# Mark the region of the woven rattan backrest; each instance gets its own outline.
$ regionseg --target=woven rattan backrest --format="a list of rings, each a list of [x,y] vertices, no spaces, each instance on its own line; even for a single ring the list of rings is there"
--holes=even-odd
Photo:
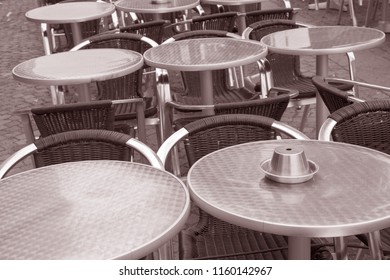
[[[185,33],[189,31],[202,30],[217,30],[221,31],[234,32],[235,23],[237,16],[237,12],[226,12],[224,13],[220,13],[212,14],[208,15],[198,16],[186,21],[182,22],[177,22],[169,24],[164,27],[164,38],[167,39],[175,35]]]
[[[50,106],[35,108],[31,109],[31,112],[41,136],[44,137],[54,134],[72,130],[89,129],[100,129],[113,130],[114,126],[114,109],[111,101],[107,100],[102,101],[98,101]]]
[[[332,137],[333,141],[342,142],[363,146],[390,154],[390,99],[384,100],[368,101],[361,103],[356,103],[342,108],[336,111],[328,117],[337,122],[332,131]]]
[[[222,30],[224,31],[233,32],[234,30],[235,21],[237,17],[237,13],[235,12],[224,12],[226,13],[222,13],[206,15],[193,18],[191,23],[190,26],[190,30]]]
[[[145,23],[132,24],[128,26],[122,27],[118,30],[122,33],[133,33],[142,35],[152,39],[153,40],[159,44],[161,44],[163,39],[164,26],[167,25],[167,21],[163,20],[154,20],[156,21],[143,22]]]
[[[274,83],[276,86],[285,84],[285,80],[294,80],[296,76],[300,76],[300,65],[298,56],[289,55],[273,53],[269,52],[266,58],[270,62],[272,71],[273,73]],[[252,30],[249,35],[249,39],[260,41],[263,37],[267,35],[275,32],[297,28],[302,27],[291,20],[265,20],[263,21],[257,22],[249,26]]]
[[[55,164],[67,162],[87,160],[122,160],[127,161],[131,160],[132,149],[126,146],[126,142],[132,137],[128,135],[112,131],[104,130],[80,130],[76,131],[70,131],[52,135],[38,139],[35,144],[39,150],[33,154],[36,166],[39,167]]]
[[[97,82],[98,92],[99,92],[98,99],[108,99],[113,100],[133,98],[142,97],[142,75],[143,69],[140,70],[122,77],[104,81]],[[145,51],[151,47],[147,42],[142,40],[143,36],[138,34],[124,33],[111,33],[107,34],[99,34],[88,39],[90,43],[82,47],[82,49],[103,48],[113,48],[126,49],[136,51],[142,54]]]
[[[189,133],[184,142],[185,147],[188,160],[190,166],[202,157],[214,151],[230,146],[253,141],[276,139],[276,133],[271,127],[274,120],[273,119],[260,116],[233,114],[229,115],[220,115],[202,119],[195,122],[190,123],[185,126]]]
[[[282,94],[277,96],[261,99],[257,99],[248,101],[244,101],[232,103],[220,103],[215,105],[214,110],[216,115],[229,114],[246,114],[259,115],[271,118],[279,121],[280,120],[288,105],[290,98],[287,94]]]
[[[330,113],[332,113],[343,107],[353,104],[353,101],[348,100],[348,96],[350,96],[350,94],[346,92],[339,89],[333,85],[328,84],[323,77],[315,76],[312,80],[313,84],[317,89],[321,97],[324,102]]]
[[[256,22],[267,20],[283,19],[292,20],[294,16],[293,8],[278,8],[274,9],[260,10],[250,11],[245,14],[246,24],[248,26]]]

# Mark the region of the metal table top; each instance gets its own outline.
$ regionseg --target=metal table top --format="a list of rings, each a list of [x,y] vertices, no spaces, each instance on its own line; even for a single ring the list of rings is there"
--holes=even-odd
[[[8,177],[0,181],[0,259],[113,259],[117,258],[136,259],[143,257],[165,244],[181,230],[188,216],[189,210],[189,197],[188,190],[182,182],[170,173],[142,164],[117,161],[82,161],[49,166],[31,170]]]
[[[363,27],[343,26],[319,26],[321,27],[299,28],[276,32],[265,36],[261,39],[261,43],[268,47],[269,51],[277,53],[295,55],[324,55],[346,53],[352,51],[357,51],[367,49],[378,46],[385,42],[385,35],[383,32],[376,29]]]
[[[200,1],[198,0],[170,0],[169,2],[161,4],[156,4],[149,0],[121,0],[115,3],[117,10],[125,12],[144,13],[168,13],[186,10],[191,9],[199,5]]]
[[[41,23],[55,24],[76,23],[83,22],[108,16],[115,12],[115,7],[113,4],[101,2],[70,2],[72,3],[67,3],[51,5],[44,6],[33,9],[25,13],[26,18],[31,21]]]
[[[151,66],[164,69],[180,71],[199,71],[224,69],[249,64],[265,57],[267,53],[267,49],[259,43],[255,41],[229,38],[198,38],[200,39],[182,40],[160,45],[151,49],[147,50],[144,54],[145,63]]]
[[[143,59],[142,55],[134,51],[119,49],[88,49],[76,51],[58,53],[48,56],[43,56],[25,61],[14,67],[12,71],[14,78],[19,81],[32,84],[45,85],[61,85],[82,84],[111,79],[123,76],[133,72],[139,69],[143,66]]]
[[[335,237],[352,235],[374,231],[390,226],[390,156],[367,148],[347,144],[332,142],[290,140],[272,141],[256,142],[234,146],[214,152],[196,162],[189,172],[187,181],[193,201],[209,213],[228,222],[263,232],[300,237]],[[298,184],[286,184],[274,182],[266,178],[260,167],[260,163],[271,158],[275,148],[279,146],[290,146],[297,145],[302,146],[308,159],[313,161],[319,165],[319,170],[310,181]]]

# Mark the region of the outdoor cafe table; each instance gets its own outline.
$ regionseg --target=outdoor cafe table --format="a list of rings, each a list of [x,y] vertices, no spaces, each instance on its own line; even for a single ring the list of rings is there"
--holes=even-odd
[[[381,31],[375,29],[363,27],[341,26],[319,26],[321,27],[299,28],[276,32],[265,36],[261,39],[261,43],[268,47],[269,52],[291,55],[316,55],[316,75],[327,77],[328,74],[328,55],[345,53],[363,50],[375,47],[385,42],[385,34]],[[317,94],[316,107],[316,130],[318,134],[320,128],[328,115],[326,107],[319,94]]]
[[[223,5],[237,7],[238,12],[242,14],[237,18],[237,26],[239,34],[242,34],[243,31],[246,27],[245,19],[246,7],[245,5],[252,4],[256,4],[258,3],[270,1],[271,0],[201,0],[201,4],[218,5]],[[284,0],[284,1],[286,8],[290,8],[291,6],[290,1],[288,0]]]
[[[29,11],[25,14],[26,18],[31,21],[43,24],[70,24],[72,31],[73,40],[75,45],[83,40],[80,23],[109,16],[115,12],[115,7],[113,4],[102,2],[71,2],[61,4],[49,5],[36,8]],[[44,45],[46,54],[50,53],[45,43]],[[44,28],[43,33],[49,32],[49,28]]]
[[[169,173],[144,164],[120,161],[82,161],[54,165],[34,169],[13,175],[0,180],[0,259],[69,259],[88,259],[92,260],[109,259],[139,259],[151,253],[169,241],[182,229],[189,213],[189,195],[186,186],[176,177]]]
[[[198,0],[171,0],[165,3],[153,3],[152,0],[121,0],[115,3],[116,9],[122,12],[129,12],[145,14],[151,14],[154,20],[161,20],[164,13],[170,13],[182,11],[191,9],[199,5],[200,1]]]
[[[90,49],[67,52],[58,53],[48,56],[43,56],[28,60],[15,66],[12,71],[14,79],[21,82],[39,85],[55,86],[62,85],[77,85],[117,78],[131,73],[140,69],[143,65],[143,57],[140,53],[129,50],[110,48],[112,49]],[[86,86],[79,86],[79,101],[90,101],[91,97]],[[64,97],[61,95],[52,97],[53,104],[64,103]]]
[[[205,156],[194,164],[188,174],[187,182],[193,201],[206,212],[224,221],[258,231],[288,236],[289,242],[289,259],[310,259],[310,238],[327,237],[340,237],[373,232],[390,226],[390,156],[372,149],[349,144],[311,140],[294,140],[290,139],[247,143],[222,149]],[[271,158],[275,148],[280,146],[293,147],[297,145],[303,148],[307,158],[319,165],[319,170],[312,179],[304,183],[292,184],[274,182],[267,178],[259,166],[262,162]]]
[[[213,94],[213,89],[212,70],[226,69],[250,64],[257,61],[266,56],[267,52],[267,48],[261,45],[259,42],[247,40],[231,38],[198,38],[189,40],[175,41],[170,43],[162,44],[156,47],[147,50],[144,54],[145,63],[153,67],[176,71],[198,71],[200,75],[201,97],[203,105],[210,105],[214,103]],[[164,106],[160,107],[160,120],[164,121]],[[164,93],[164,96],[170,96],[170,93]]]

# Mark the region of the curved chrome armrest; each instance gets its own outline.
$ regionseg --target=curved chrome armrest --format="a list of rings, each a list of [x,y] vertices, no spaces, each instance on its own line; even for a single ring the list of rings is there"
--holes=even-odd
[[[357,81],[353,80],[344,79],[340,78],[336,78],[326,77],[326,81],[333,82],[339,82],[351,85],[361,86],[363,87],[375,89],[387,91],[390,91],[390,87],[383,86],[379,85],[362,82]]]
[[[183,111],[194,112],[198,111],[201,112],[201,111],[214,108],[214,105],[188,105],[177,103],[173,101],[170,101],[166,102],[166,107],[176,109]]]
[[[318,136],[318,140],[325,141],[331,141],[331,133],[334,127],[337,123],[336,121],[330,118],[327,118],[321,127]]]

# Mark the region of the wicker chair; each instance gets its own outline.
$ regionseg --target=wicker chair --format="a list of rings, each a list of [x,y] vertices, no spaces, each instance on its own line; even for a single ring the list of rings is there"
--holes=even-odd
[[[341,84],[345,81],[344,83],[347,87],[356,85],[361,83],[348,80],[344,80],[331,78],[326,78],[318,76],[312,77],[312,82],[317,89],[317,90],[329,111],[331,113],[332,113],[341,108],[351,104],[360,102],[364,102],[364,100],[358,98],[352,93],[348,91],[344,91],[334,85],[328,83],[331,82]]]
[[[283,114],[288,106],[290,98],[296,96],[299,92],[286,89],[278,88],[272,88],[269,93],[269,97],[261,99],[256,96],[256,97],[251,100],[245,101],[224,103],[220,103],[212,105],[191,105],[183,104],[172,101],[166,102],[166,109],[167,115],[165,119],[169,121],[167,124],[174,127],[182,127],[183,125],[200,118],[213,115],[230,114],[248,114],[265,116],[280,121]]]
[[[41,138],[19,150],[3,162],[0,167],[0,178],[5,177],[12,167],[29,155],[33,155],[37,166],[39,167],[73,161],[92,160],[117,160],[128,161],[132,159],[133,150],[137,151],[144,157],[154,166],[163,170],[163,166],[159,159],[153,151],[143,143],[135,139],[128,135],[113,131],[105,130],[86,129],[86,130],[69,131],[56,134]]]
[[[275,85],[275,86],[295,89],[299,91],[299,95],[295,98],[291,100],[289,107],[299,107],[304,106],[304,112],[299,130],[303,130],[304,128],[309,111],[309,106],[316,103],[316,89],[312,83],[311,77],[305,76],[300,72],[300,61],[298,56],[273,53],[269,53],[264,61],[264,69],[262,75],[268,76],[266,79],[271,86]],[[304,25],[296,23],[291,20],[266,20],[252,24],[243,31],[243,38],[260,41],[265,36],[274,32],[296,28],[308,27]],[[347,54],[349,61],[350,71],[350,75],[352,79],[355,77],[353,63],[354,57],[352,53]]]
[[[230,224],[214,217],[199,209],[199,219],[198,223],[183,230],[179,236],[179,259],[287,259],[287,246],[286,237],[258,232]],[[275,139],[278,133],[284,133],[293,138],[302,139],[308,139],[305,135],[293,128],[273,119],[261,116],[238,114],[231,114],[227,115],[221,115],[204,118],[188,124],[173,134],[162,144],[157,153],[164,165],[171,151],[183,139],[188,161],[190,166],[202,157],[212,152],[229,146],[252,141]]]
[[[278,8],[274,9],[262,10],[257,10],[246,12],[245,17],[247,27],[248,26],[254,23],[265,20],[285,19],[290,20],[294,20],[298,10],[293,8]]]
[[[362,103],[358,103],[346,106],[332,113],[324,123],[321,128],[319,134],[319,140],[343,142],[362,146],[380,151],[385,153],[390,154],[390,99],[383,100],[367,101]],[[370,249],[373,255],[377,255],[380,247],[385,248],[383,252],[390,257],[390,227],[381,231],[379,236],[378,232],[370,233],[368,238],[365,234],[356,236],[367,245],[371,239]],[[383,244],[380,246],[380,236]]]
[[[164,31],[164,27],[169,24],[167,21],[163,20],[155,20],[157,21],[152,21],[141,23],[133,24],[115,29],[108,32],[129,33],[133,33],[142,35],[151,39],[156,42],[156,43],[161,44],[163,40]]]
[[[155,97],[155,87],[142,88],[146,85],[150,85],[142,82],[144,77],[143,72],[144,69],[140,69],[140,70],[122,77],[109,80],[96,82],[98,91],[97,100],[114,100],[138,98],[142,98],[144,101],[146,123],[157,126],[159,123],[158,119],[154,118],[157,112]],[[88,39],[75,46],[71,51],[76,51],[82,49],[105,48],[115,48],[128,49],[141,53],[158,44],[149,38],[138,34],[124,33],[109,33],[107,34],[99,34]],[[136,119],[136,113],[135,106],[124,103],[115,105],[115,121],[123,121]],[[146,91],[150,92],[149,96],[144,95]],[[146,64],[144,68],[147,68]]]
[[[125,124],[114,124],[114,104],[120,102],[126,102],[131,104],[135,104],[138,116],[137,119],[137,125],[139,128],[139,139],[144,142],[146,139],[143,115],[144,115],[143,101],[140,97],[139,99],[119,100],[115,101],[107,100],[78,103],[66,104],[33,108],[28,111],[18,112],[21,118],[24,133],[26,137],[27,143],[33,143],[37,138],[72,130],[91,129],[98,129],[113,130],[127,134],[133,135],[132,131],[130,126]],[[32,126],[31,117],[33,118],[37,127],[39,132],[39,136],[35,136]]]
[[[200,30],[220,30],[230,32],[234,32],[235,21],[237,17],[237,12],[228,12],[224,13],[220,13],[200,16],[195,17],[191,19],[170,24],[164,27],[164,38],[167,39],[173,37],[174,35],[189,31]]]

